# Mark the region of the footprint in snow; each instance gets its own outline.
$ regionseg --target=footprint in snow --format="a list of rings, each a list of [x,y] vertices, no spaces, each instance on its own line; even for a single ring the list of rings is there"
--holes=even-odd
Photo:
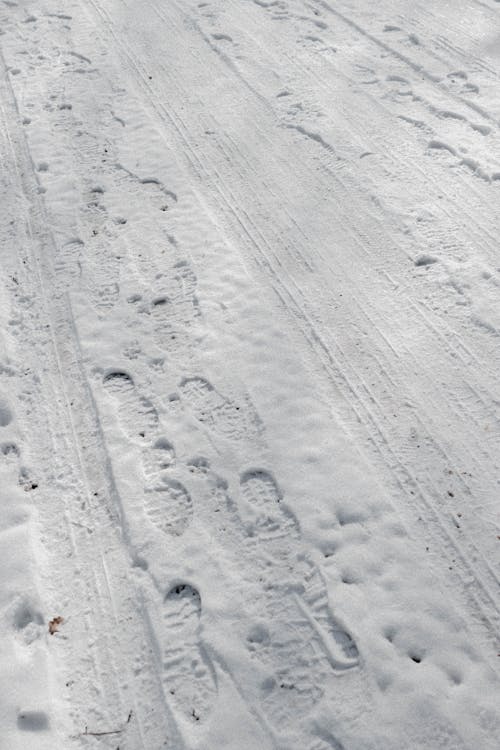
[[[11,607],[10,618],[14,629],[22,639],[26,645],[29,645],[40,637],[44,628],[44,618],[38,607],[29,596],[18,596],[14,601]]]
[[[148,439],[157,428],[159,420],[157,412],[150,400],[140,395],[132,378],[127,372],[117,370],[105,375],[103,382],[104,388],[113,398],[117,406],[119,421],[126,434],[131,438],[143,441]]]
[[[266,471],[260,469],[248,471],[241,475],[240,486],[242,498],[254,510],[255,520],[248,539],[248,545],[253,562],[253,571],[263,587],[268,627],[249,631],[247,645],[250,653],[269,669],[272,676],[263,686],[262,702],[270,719],[277,723],[290,720],[298,712],[309,711],[322,696],[324,682],[332,671],[338,673],[354,668],[359,664],[358,650],[351,636],[332,614],[329,603],[326,585],[318,568],[309,558],[302,546],[298,521],[283,504],[283,496],[273,477]]]
[[[167,696],[170,696],[173,704],[185,718],[194,723],[202,722],[207,718],[217,691],[215,673],[205,652],[200,637],[202,606],[199,592],[187,583],[182,583],[173,587],[165,597],[164,608],[164,640],[165,646],[163,656],[164,680]]]
[[[234,564],[240,567],[243,579],[251,585],[254,595],[249,601],[248,628],[242,635],[249,654],[268,672],[261,684],[259,702],[268,720],[279,731],[284,724],[289,726],[312,710],[323,696],[324,686],[333,676],[356,668],[359,664],[358,648],[347,630],[332,613],[328,598],[327,587],[319,569],[310,558],[302,542],[298,521],[284,503],[282,493],[272,474],[262,469],[254,469],[244,472],[240,479],[241,503],[235,503],[228,493],[226,482],[212,472],[204,460],[200,479],[208,477],[212,486],[203,503],[210,517],[213,533],[219,537],[224,548],[235,552]],[[242,512],[245,504],[248,512]],[[253,520],[249,522],[249,511]]]
[[[173,536],[181,536],[186,530],[190,523],[193,516],[193,505],[191,497],[187,490],[180,482],[163,476],[156,484],[145,488],[144,505],[146,515],[153,525],[164,533]]]
[[[186,488],[178,481],[167,476],[165,472],[174,467],[175,463],[175,451],[173,446],[166,438],[160,437],[142,450],[142,466],[145,479],[144,496],[144,509],[147,517],[152,524],[163,533],[175,536],[180,536],[185,532],[193,517],[193,505],[191,497]]]
[[[193,414],[196,419],[210,429],[230,439],[240,440],[248,437],[252,437],[259,433],[261,428],[258,417],[251,403],[246,399],[238,403],[218,392],[207,379],[198,376],[183,379],[180,384],[181,399]]]
[[[7,400],[2,396],[0,394],[0,427],[5,427],[9,425],[12,421],[13,417],[10,407]]]
[[[74,238],[65,243],[58,251],[56,256],[54,268],[58,284],[62,290],[73,289],[82,274],[82,256],[84,245],[83,241],[78,238]]]
[[[154,325],[156,342],[160,348],[172,355],[177,356],[189,354],[192,337],[190,329],[200,316],[199,305],[196,295],[197,279],[193,271],[187,262],[181,260],[166,274],[160,276],[155,283],[161,290],[153,299],[150,310]]]
[[[271,474],[261,469],[244,472],[240,479],[240,488],[243,499],[256,511],[256,519],[250,540],[254,555],[260,558],[261,565],[268,573],[271,590],[279,590],[281,586],[288,587],[290,580],[300,584],[297,603],[307,616],[311,616],[318,627],[317,631],[320,636],[326,636],[331,642],[325,641],[331,666],[335,669],[350,669],[358,664],[358,651],[352,639],[335,620],[330,611],[326,587],[318,568],[306,556],[302,545],[300,528],[297,520],[283,504],[283,495]]]
[[[0,450],[1,454],[7,461],[16,460],[19,458],[20,454],[19,448],[15,443],[11,442],[6,442],[0,445]]]

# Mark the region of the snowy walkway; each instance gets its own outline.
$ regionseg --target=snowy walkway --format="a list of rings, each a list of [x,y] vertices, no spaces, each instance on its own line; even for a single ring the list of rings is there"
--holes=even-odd
[[[0,8],[0,250],[0,749],[13,750],[497,750],[500,733],[499,655],[500,271],[500,4],[494,0],[379,0],[4,0]]]

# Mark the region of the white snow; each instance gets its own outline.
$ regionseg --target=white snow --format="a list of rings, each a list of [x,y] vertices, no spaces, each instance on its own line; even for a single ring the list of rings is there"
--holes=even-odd
[[[499,648],[500,262],[500,4],[494,0],[463,3],[348,0],[4,0],[0,8],[0,249],[0,748],[7,750],[452,750],[496,750],[500,733]]]

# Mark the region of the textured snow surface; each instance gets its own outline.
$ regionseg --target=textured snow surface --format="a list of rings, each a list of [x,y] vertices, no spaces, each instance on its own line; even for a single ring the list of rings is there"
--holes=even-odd
[[[500,3],[490,0],[446,3],[442,0],[4,0],[0,7],[0,626],[0,749],[9,750],[497,750],[500,735],[498,634],[500,397]]]

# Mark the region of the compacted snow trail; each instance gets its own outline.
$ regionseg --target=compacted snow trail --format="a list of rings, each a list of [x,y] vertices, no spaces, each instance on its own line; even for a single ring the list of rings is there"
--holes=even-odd
[[[18,0],[0,8],[1,150],[2,166],[0,350],[1,644],[0,749],[60,748],[252,750],[494,750],[500,732],[498,664],[500,353],[498,230],[500,219],[500,4],[487,0],[458,8],[438,2],[319,0],[71,0],[67,2]]]

